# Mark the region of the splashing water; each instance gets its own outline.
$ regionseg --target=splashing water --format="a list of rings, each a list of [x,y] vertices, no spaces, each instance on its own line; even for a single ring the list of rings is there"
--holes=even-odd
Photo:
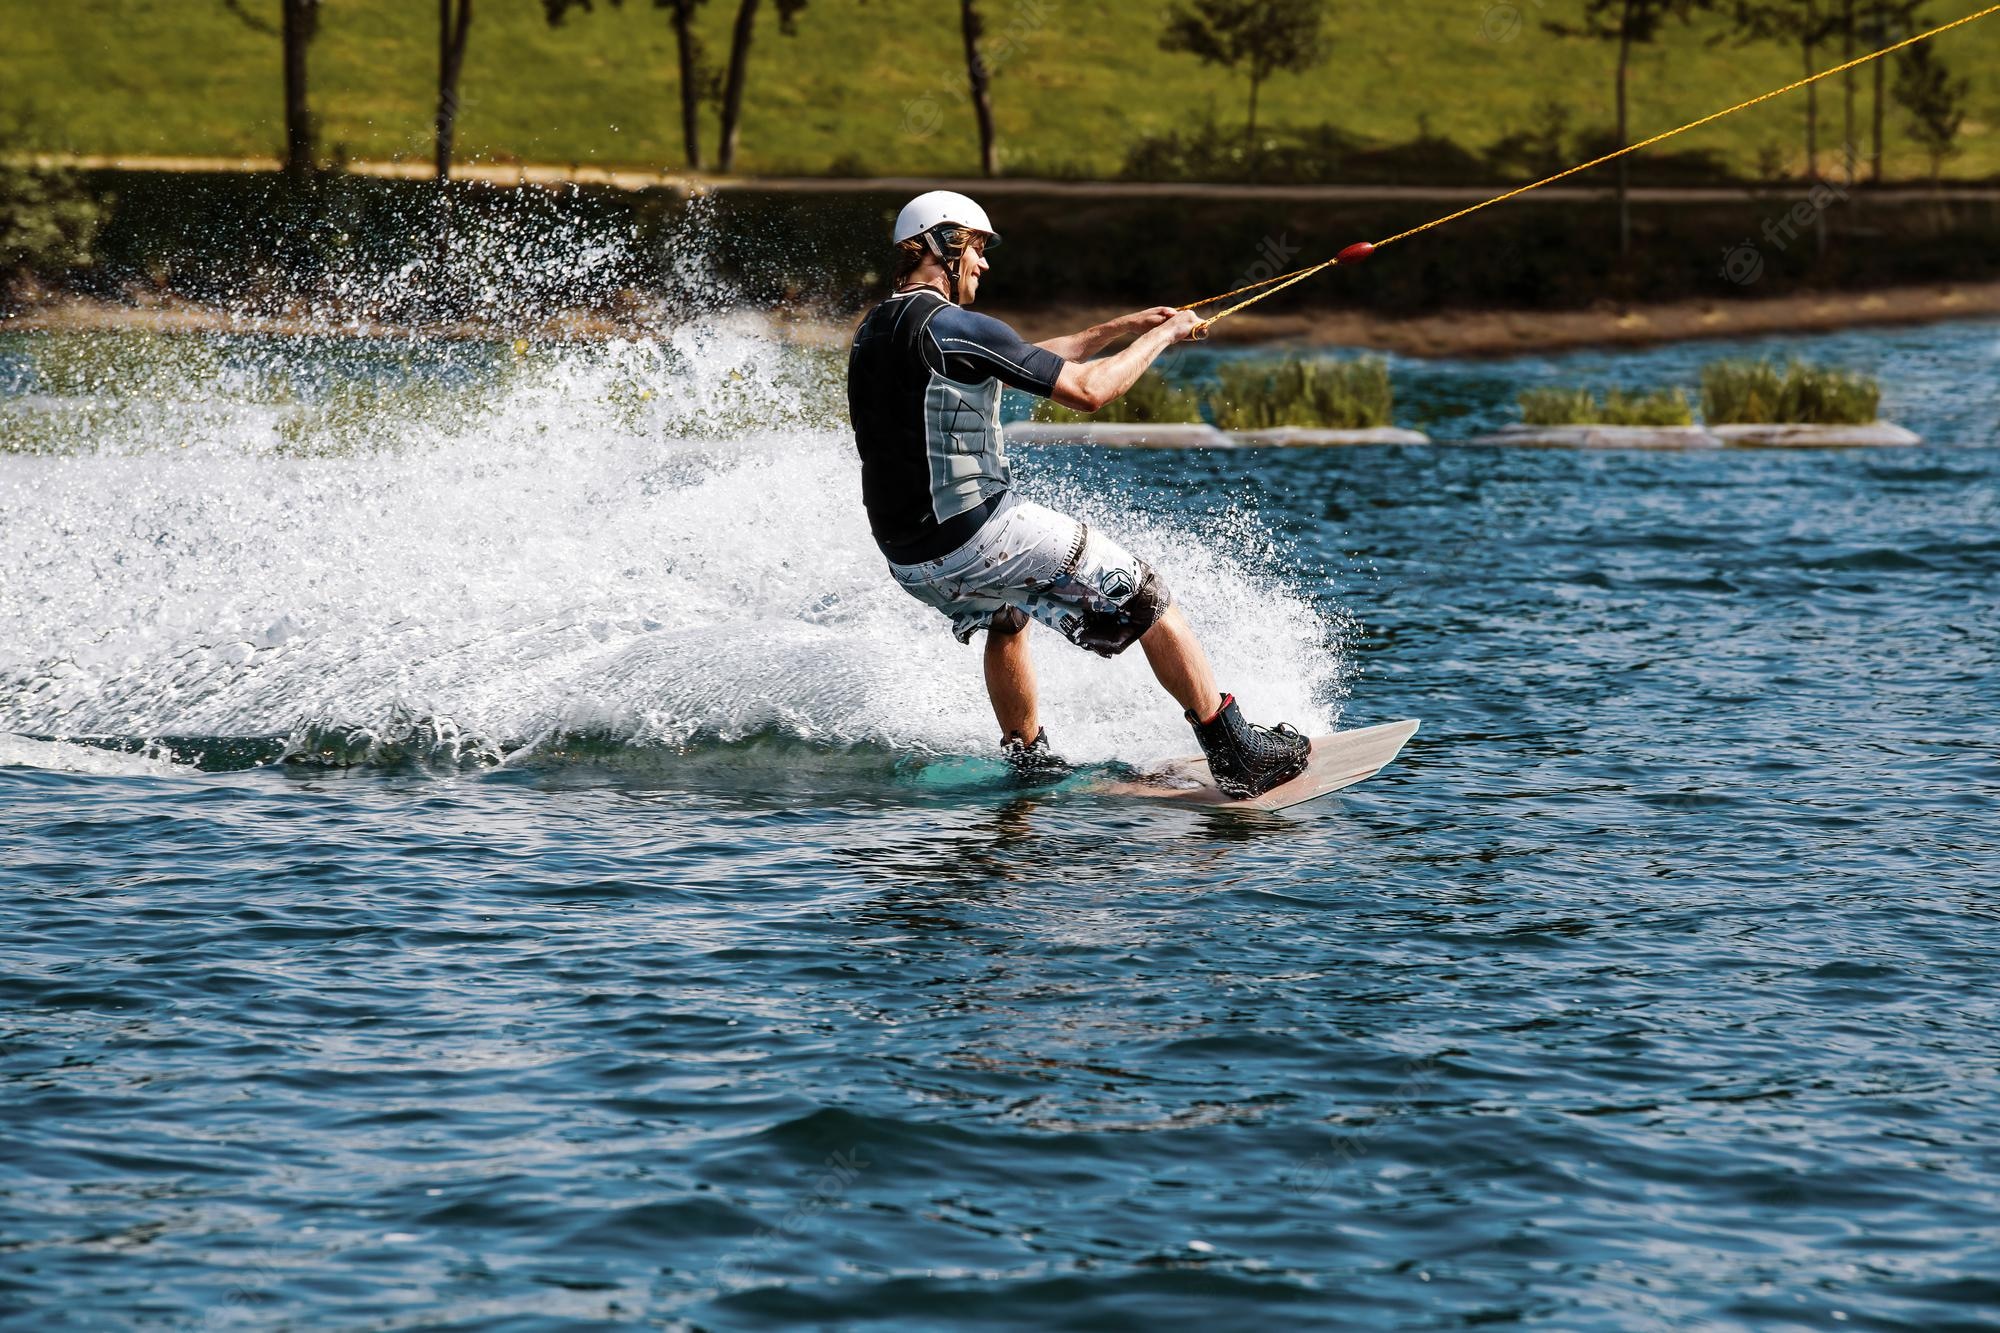
[[[838,357],[788,342],[754,319],[710,315],[644,340],[544,345],[120,336],[23,338],[0,350],[21,388],[0,423],[0,640],[0,731],[43,737],[289,737],[294,756],[344,763],[398,756],[470,764],[565,752],[582,735],[623,748],[684,747],[770,735],[825,748],[867,745],[930,753],[990,753],[994,742],[975,649],[956,644],[944,620],[893,586],[867,533],[852,445],[837,405]],[[1340,689],[1339,631],[1266,571],[1271,559],[1217,554],[1214,520],[1135,519],[1119,497],[1069,484],[1027,492],[1068,506],[1155,563],[1200,627],[1227,686],[1257,699],[1259,713],[1323,730]],[[1136,652],[1106,663],[1036,630],[1046,714],[1064,749],[1077,760],[1149,759],[1190,749],[1185,727]]]

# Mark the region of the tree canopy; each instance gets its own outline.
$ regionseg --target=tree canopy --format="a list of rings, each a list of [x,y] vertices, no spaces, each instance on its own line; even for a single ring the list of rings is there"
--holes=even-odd
[[[1250,84],[1248,131],[1254,141],[1258,91],[1262,83],[1278,72],[1300,73],[1319,65],[1330,55],[1331,45],[1324,31],[1326,0],[1182,0],[1167,12],[1165,29],[1158,43],[1163,51],[1191,54],[1201,61],[1246,73]]]

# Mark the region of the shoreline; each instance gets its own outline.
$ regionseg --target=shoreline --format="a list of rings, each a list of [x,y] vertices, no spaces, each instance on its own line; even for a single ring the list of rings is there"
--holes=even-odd
[[[641,166],[633,163],[562,163],[482,159],[453,162],[452,181],[501,188],[595,186],[631,192],[665,190],[685,198],[732,192],[765,192],[802,195],[872,193],[906,196],[937,189],[1011,197],[1058,197],[1076,200],[1247,200],[1306,203],[1419,202],[1455,205],[1480,201],[1524,183],[1510,178],[1460,184],[1309,184],[1257,181],[945,176],[727,175]],[[197,175],[282,176],[283,161],[267,156],[36,153],[13,154],[8,160],[43,169]],[[1633,203],[1753,201],[1810,190],[1813,182],[1804,179],[1730,180],[1707,185],[1639,183],[1628,191]],[[1969,179],[1935,185],[1922,178],[1849,186],[1871,199],[1986,200],[2000,196],[2000,181]],[[349,159],[323,169],[323,174],[430,183],[437,179],[428,156],[390,159]],[[1538,192],[1544,200],[1567,202],[1613,199],[1616,189],[1609,182],[1548,187]]]
[[[2000,315],[2000,282],[1895,286],[1858,293],[1799,293],[1756,300],[1643,303],[1578,310],[1469,310],[1393,319],[1359,311],[1306,311],[1276,315],[1245,313],[1218,325],[1211,341],[1232,347],[1330,345],[1427,358],[1491,358],[1598,347],[1637,347],[1671,342],[1933,323]],[[301,316],[246,316],[208,306],[171,301],[140,305],[64,296],[0,318],[0,332],[153,332],[410,339],[507,340],[516,338],[593,340],[644,336],[657,330],[643,321],[581,314],[531,324],[503,326],[471,322],[432,326],[391,325],[361,318],[343,321]],[[1052,305],[1029,308],[998,307],[986,311],[1013,324],[1031,341],[1058,336],[1124,312],[1104,305]],[[823,346],[843,346],[854,322],[783,309],[768,317],[769,325],[796,342]]]
[[[524,162],[478,158],[451,164],[455,184],[482,184],[506,190],[592,186],[614,190],[666,190],[683,198],[735,192],[782,194],[921,194],[926,190],[957,190],[961,194],[1093,200],[1245,200],[1347,204],[1359,202],[1427,202],[1431,204],[1471,204],[1527,183],[1514,177],[1453,184],[1301,184],[1279,180],[1139,180],[1037,176],[731,176],[618,162]],[[122,154],[115,152],[20,152],[3,159],[47,170],[91,172],[164,172],[194,176],[283,176],[285,163],[271,156],[203,156],[199,154]],[[1635,204],[1754,201],[1801,193],[1815,183],[1804,178],[1732,179],[1701,184],[1634,184],[1627,193]],[[2000,180],[1951,180],[1938,185],[1919,177],[1844,185],[1871,200],[1988,200],[2000,195]],[[322,167],[322,176],[367,176],[381,180],[437,181],[436,168],[425,158],[354,158]],[[1616,185],[1604,183],[1549,185],[1535,193],[1552,203],[1616,199]]]
[[[1230,346],[1335,345],[1426,358],[1493,358],[1600,347],[1639,347],[1675,342],[1921,324],[2000,315],[2000,282],[1894,286],[1857,293],[1813,292],[1726,302],[1707,300],[1642,303],[1577,310],[1465,310],[1403,318],[1385,318],[1362,311],[1320,310],[1266,316],[1247,311],[1218,325],[1209,341]],[[1121,312],[1100,306],[988,311],[1015,324],[1033,341],[1082,328]]]

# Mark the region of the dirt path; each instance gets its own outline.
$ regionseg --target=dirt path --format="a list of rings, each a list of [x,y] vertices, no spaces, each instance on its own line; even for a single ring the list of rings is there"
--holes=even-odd
[[[961,179],[918,177],[730,177],[578,164],[476,162],[457,165],[454,178],[503,186],[589,184],[628,190],[669,189],[684,195],[738,190],[809,194],[872,192],[912,194],[934,189],[954,189],[973,194],[1116,199],[1260,200],[1342,203],[1426,200],[1451,207],[1479,201],[1507,187],[1501,184],[1474,186],[1304,185],[1037,179],[1033,178]],[[275,174],[282,167],[277,157],[190,157],[37,154],[28,159],[39,165],[87,170]],[[1764,198],[1773,192],[1803,189],[1801,182],[1777,182],[1768,187],[1634,187],[1630,195],[1638,202],[1726,202]],[[1986,199],[2000,197],[2000,186],[1966,185],[1934,190],[1927,186],[1893,186],[1867,190],[1869,198]],[[397,179],[430,180],[435,172],[428,160],[349,161],[340,168],[353,175]],[[1536,193],[1544,201],[1597,199],[1611,195],[1609,181],[1600,186],[1555,186]]]
[[[1896,287],[1857,293],[1802,293],[1756,300],[1678,302],[1585,310],[1471,310],[1392,320],[1361,312],[1323,311],[1264,317],[1249,311],[1215,326],[1215,341],[1230,344],[1307,343],[1357,347],[1425,357],[1492,357],[1595,346],[1635,346],[1677,341],[1922,323],[2000,315],[2000,283]],[[1042,339],[1088,326],[1118,312],[1101,308],[1045,308],[1037,310],[988,312],[1016,324],[1029,339]]]
[[[1689,302],[1578,311],[1463,311],[1409,319],[1386,319],[1359,312],[1314,312],[1267,317],[1246,313],[1217,326],[1216,342],[1227,344],[1328,344],[1428,357],[1494,357],[1594,346],[1633,346],[1664,342],[2000,316],[2000,283],[1892,288],[1857,294],[1825,293],[1728,302]],[[222,310],[168,301],[146,307],[65,298],[0,321],[0,331],[72,331],[129,330],[506,339],[514,337],[613,337],[645,332],[643,324],[579,315],[535,327],[453,326],[416,328],[357,322],[343,325],[299,319],[247,318]],[[991,310],[1036,340],[1080,329],[1120,312],[1097,307],[1045,307],[1036,310]],[[777,322],[790,338],[822,345],[844,345],[850,325],[798,315]]]

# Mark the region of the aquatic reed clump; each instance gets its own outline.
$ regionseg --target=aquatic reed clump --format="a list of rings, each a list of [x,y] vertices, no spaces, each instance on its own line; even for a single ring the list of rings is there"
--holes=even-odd
[[[1208,400],[1216,427],[1226,430],[1257,430],[1283,427],[1353,429],[1383,426],[1391,423],[1393,397],[1387,365],[1377,357],[1342,361],[1316,358],[1272,362],[1236,361],[1220,367],[1218,391]]]
[[[1781,368],[1769,360],[1714,361],[1702,369],[1702,412],[1710,425],[1737,423],[1869,424],[1878,419],[1880,386],[1873,377],[1832,367],[1792,361]]]
[[[1518,395],[1524,423],[1533,426],[1594,425],[1669,427],[1693,425],[1693,411],[1685,392],[1679,388],[1661,389],[1632,395],[1613,388],[1601,397],[1587,387],[1526,389]]]
[[[1089,422],[1153,424],[1176,423],[1198,423],[1202,420],[1199,396],[1193,391],[1170,384],[1158,373],[1149,371],[1141,376],[1129,391],[1095,413],[1081,413],[1047,400],[1038,400],[1033,416],[1036,421],[1066,423]]]

